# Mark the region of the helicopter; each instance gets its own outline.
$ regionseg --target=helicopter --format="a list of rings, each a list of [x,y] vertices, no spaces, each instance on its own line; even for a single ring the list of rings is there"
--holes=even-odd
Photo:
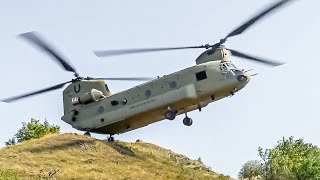
[[[238,68],[229,59],[230,55],[246,59],[258,63],[271,66],[278,66],[284,64],[280,62],[268,60],[250,55],[225,47],[224,44],[228,38],[242,34],[246,30],[258,21],[275,10],[283,6],[293,0],[281,0],[260,12],[232,31],[226,36],[218,42],[212,45],[208,44],[196,46],[132,49],[101,51],[93,51],[97,57],[104,57],[138,53],[142,53],[188,49],[206,49],[196,60],[196,65],[184,69],[161,77],[123,77],[103,78],[81,77],[74,66],[64,58],[36,32],[28,32],[20,35],[20,36],[51,56],[53,60],[65,70],[74,73],[75,78],[69,81],[65,82],[33,92],[0,100],[8,103],[28,97],[63,88],[65,85],[70,84],[63,90],[63,100],[64,114],[61,119],[76,129],[81,131],[85,131],[85,135],[91,136],[90,133],[109,134],[108,141],[113,142],[115,134],[119,134],[134,130],[162,120],[173,120],[179,115],[184,114],[183,124],[190,127],[194,121],[188,116],[188,112],[196,110],[200,111],[210,103],[232,96],[246,86],[249,82],[252,75],[249,74],[249,70]],[[147,81],[147,82],[115,94],[111,93],[105,81]]]

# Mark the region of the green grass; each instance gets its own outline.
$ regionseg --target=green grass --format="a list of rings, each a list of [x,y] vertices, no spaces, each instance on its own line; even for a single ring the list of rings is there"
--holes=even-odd
[[[119,142],[111,143],[84,136],[72,134],[64,134],[60,135],[49,135],[43,138],[24,142],[20,144],[0,149],[0,180],[5,179],[64,179],[161,179],[203,179],[226,180],[230,177],[221,176],[213,172],[199,161],[192,160],[183,155],[175,153],[152,144],[140,142],[136,143],[131,143]]]

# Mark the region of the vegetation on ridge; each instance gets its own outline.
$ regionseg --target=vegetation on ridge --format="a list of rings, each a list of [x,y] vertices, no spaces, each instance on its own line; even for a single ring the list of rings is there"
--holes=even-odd
[[[20,128],[13,138],[10,139],[6,142],[4,143],[8,146],[10,145],[14,145],[17,143],[21,143],[21,142],[33,139],[38,139],[46,135],[51,134],[58,134],[60,131],[60,127],[56,125],[50,125],[48,121],[44,121],[44,123],[40,123],[40,121],[32,118],[28,123],[23,122],[22,124],[22,128]]]
[[[60,135],[49,135],[39,139],[26,141],[16,145],[0,149],[0,179],[5,178],[47,179],[53,178],[62,179],[206,179],[229,180],[229,177],[219,175],[213,172],[201,162],[196,160],[192,160],[183,155],[175,153],[152,144],[140,142],[133,143],[117,142],[111,143],[80,135],[70,134],[64,134]]]
[[[244,178],[250,179],[273,180],[320,180],[320,149],[316,146],[306,142],[302,139],[295,140],[292,136],[287,139],[283,138],[282,140],[278,141],[277,145],[273,148],[264,150],[261,148],[258,150],[261,161],[248,161],[251,162],[256,162],[254,163],[246,163],[242,168],[239,174],[240,179]]]

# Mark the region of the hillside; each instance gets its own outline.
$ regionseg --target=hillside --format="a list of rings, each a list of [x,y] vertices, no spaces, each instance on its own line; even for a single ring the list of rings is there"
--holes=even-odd
[[[40,139],[24,142],[20,144],[0,149],[0,179],[91,179],[203,179],[226,180],[230,178],[221,176],[211,171],[199,161],[191,160],[185,156],[162,148],[152,144],[140,142],[134,143],[117,142],[111,143],[80,135],[70,134],[64,134],[60,135],[50,135]]]

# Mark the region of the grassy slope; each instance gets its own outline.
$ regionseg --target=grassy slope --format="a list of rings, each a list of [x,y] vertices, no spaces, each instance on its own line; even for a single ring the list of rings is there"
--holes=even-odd
[[[50,135],[40,139],[24,142],[18,145],[7,147],[0,150],[0,179],[49,179],[50,174],[57,172],[52,177],[59,179],[207,179],[226,180],[230,178],[220,176],[206,168],[203,164],[198,161],[191,160],[184,156],[148,143],[130,143],[120,142],[110,143],[84,136],[69,134],[64,134],[60,135]]]

